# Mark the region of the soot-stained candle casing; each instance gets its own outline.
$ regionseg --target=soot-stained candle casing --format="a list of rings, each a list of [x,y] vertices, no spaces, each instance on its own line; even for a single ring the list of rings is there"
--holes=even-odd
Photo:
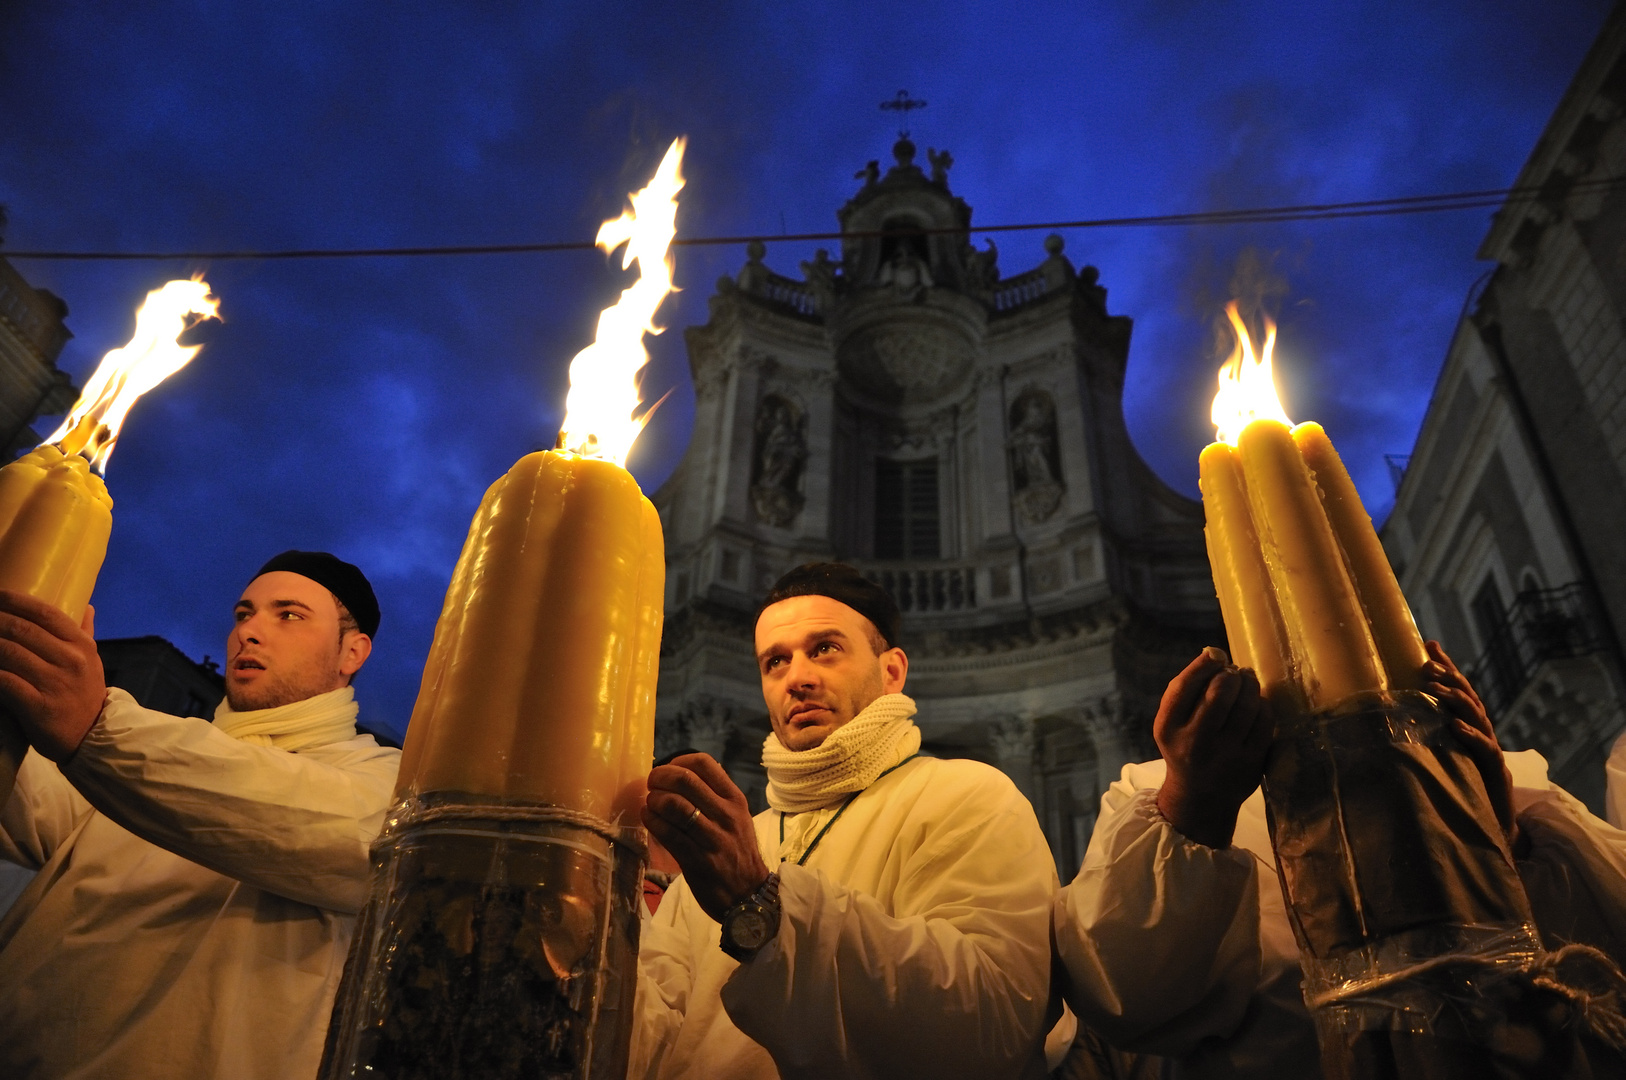
[[[1222,372],[1213,415],[1220,436],[1198,458],[1209,556],[1234,663],[1255,669],[1277,725],[1263,785],[1273,848],[1328,1076],[1481,1076],[1506,1034],[1499,995],[1517,983],[1541,948],[1520,881],[1481,777],[1435,700],[1422,692],[1427,657],[1418,628],[1347,471],[1320,424],[1291,425],[1276,398],[1270,370],[1273,327],[1257,360],[1234,305],[1229,311],[1239,346]]]

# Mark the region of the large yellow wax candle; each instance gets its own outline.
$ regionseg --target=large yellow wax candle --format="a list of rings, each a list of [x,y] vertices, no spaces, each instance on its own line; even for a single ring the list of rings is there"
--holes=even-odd
[[[1240,464],[1230,445],[1217,442],[1206,447],[1199,458],[1201,492],[1206,521],[1205,532],[1216,589],[1229,638],[1233,663],[1254,670],[1267,697],[1286,692],[1297,698],[1289,646],[1250,512]]]
[[[1308,469],[1286,425],[1272,419],[1258,419],[1244,429],[1236,442],[1253,521],[1258,533],[1294,656],[1299,660],[1308,704],[1314,709],[1329,708],[1360,692],[1384,690],[1385,682],[1367,622]]]
[[[1308,466],[1312,469],[1329,522],[1343,551],[1391,689],[1421,689],[1423,667],[1428,659],[1414,618],[1357,492],[1332,443],[1319,423],[1305,422],[1292,429],[1293,438]]]
[[[647,776],[653,763],[655,701],[665,594],[665,558],[663,532],[658,512],[646,499],[643,516],[643,561],[639,582],[634,670],[627,684],[619,784],[613,814],[624,825],[641,825],[640,814],[647,791]]]
[[[86,459],[76,454],[65,455],[57,446],[45,445],[0,469],[0,588],[26,593],[61,609],[76,622],[82,620],[106,552],[111,530],[111,499],[101,478],[92,472]]]
[[[650,627],[650,604],[642,602],[650,549],[662,553],[658,518],[629,473],[614,464],[556,450],[528,455],[487,491],[453,575],[406,740],[397,793],[457,792],[534,800],[608,817],[624,782],[632,707],[654,693],[630,685],[653,679],[660,627]]]

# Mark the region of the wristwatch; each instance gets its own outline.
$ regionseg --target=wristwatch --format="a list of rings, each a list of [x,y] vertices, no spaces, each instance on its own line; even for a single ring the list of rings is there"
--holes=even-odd
[[[777,873],[771,873],[757,890],[725,912],[721,922],[721,948],[724,953],[742,963],[750,961],[761,948],[776,936],[780,928],[781,910],[778,891],[780,882]]]

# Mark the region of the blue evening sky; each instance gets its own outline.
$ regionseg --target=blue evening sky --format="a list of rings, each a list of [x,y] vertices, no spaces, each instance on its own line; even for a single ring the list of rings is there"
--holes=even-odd
[[[930,103],[910,124],[917,143],[953,151],[952,185],[983,223],[1089,218],[1422,194],[1510,185],[1608,11],[1607,0],[1311,3],[1198,0],[772,4],[82,3],[0,0],[0,201],[10,212],[5,249],[202,249],[498,243],[590,238],[679,133],[691,137],[679,230],[687,236],[829,230],[866,159],[887,159],[897,124],[876,106],[903,86]],[[225,314],[198,360],[136,407],[108,471],[116,528],[96,597],[100,636],[165,635],[193,656],[221,656],[233,600],[260,561],[286,547],[329,549],[360,564],[375,582],[385,614],[374,658],[359,683],[364,718],[404,728],[440,603],[471,514],[486,486],[524,452],[553,442],[570,361],[623,280],[596,252],[424,259],[188,264],[16,262],[28,280],[65,298],[74,335],[60,361],[78,379],[128,337],[140,298],[169,278],[205,271]],[[1409,451],[1464,296],[1485,267],[1474,258],[1489,212],[1244,227],[1071,232],[1066,254],[1098,267],[1113,311],[1135,319],[1125,409],[1137,447],[1167,482],[1193,496],[1214,372],[1207,327],[1242,249],[1271,252],[1290,289],[1282,302],[1282,388],[1290,416],[1324,422],[1380,518],[1393,498],[1382,454]],[[681,294],[665,307],[646,396],[674,389],[630,463],[648,491],[668,475],[689,440],[693,403],[680,329],[703,321],[713,282],[745,261],[741,248],[687,248],[676,257]],[[999,236],[1001,271],[1013,275],[1042,261],[1042,232]],[[816,244],[769,243],[768,264],[792,276]]]

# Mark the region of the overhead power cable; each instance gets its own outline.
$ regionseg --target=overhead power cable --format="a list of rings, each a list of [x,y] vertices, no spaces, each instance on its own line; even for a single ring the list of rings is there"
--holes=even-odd
[[[1575,196],[1608,192],[1626,185],[1626,176],[1574,182],[1558,191],[1548,186],[1529,186],[1348,202],[1089,219],[938,228],[674,238],[673,246],[741,245],[751,242],[796,242],[868,238],[888,235],[979,234],[1045,230],[1236,225],[1394,216],[1488,208],[1541,201],[1561,201]],[[359,248],[312,248],[279,250],[157,251],[0,251],[5,258],[68,261],[205,261],[446,256],[544,253],[594,250],[597,246],[588,240],[531,243]]]

